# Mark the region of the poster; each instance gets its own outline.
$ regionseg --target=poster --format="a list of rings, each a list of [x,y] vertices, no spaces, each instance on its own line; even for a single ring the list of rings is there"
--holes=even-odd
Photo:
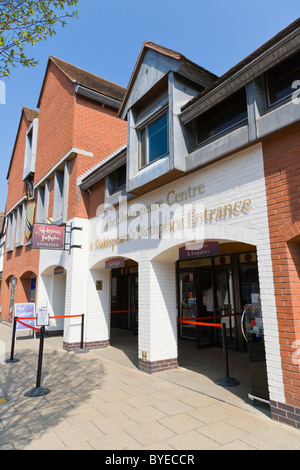
[[[16,317],[20,318],[21,321],[23,317],[24,318],[31,317],[34,319],[30,320],[24,320],[24,321],[28,326],[35,327],[35,304],[33,303],[17,303],[19,304],[15,304],[14,315]],[[17,330],[27,330],[28,328],[18,322],[17,323]]]

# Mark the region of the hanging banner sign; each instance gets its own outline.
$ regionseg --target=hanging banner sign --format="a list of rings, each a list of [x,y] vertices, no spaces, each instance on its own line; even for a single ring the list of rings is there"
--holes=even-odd
[[[35,327],[35,304],[33,303],[17,303],[19,304],[15,304],[14,312],[14,316],[20,318],[21,321],[23,319],[21,318],[26,318],[33,317],[33,320],[24,320],[25,324],[31,327]],[[17,330],[27,330],[28,328],[18,322],[17,323]]]
[[[110,269],[121,268],[125,266],[125,260],[122,258],[114,258],[105,262],[105,269]]]
[[[63,226],[46,225],[40,224],[35,224],[33,228],[32,239],[32,248],[37,249],[60,250],[64,250],[65,240],[65,227]]]
[[[219,255],[219,242],[205,242],[201,248],[197,249],[188,249],[184,247],[179,248],[179,259],[186,259],[203,257]]]

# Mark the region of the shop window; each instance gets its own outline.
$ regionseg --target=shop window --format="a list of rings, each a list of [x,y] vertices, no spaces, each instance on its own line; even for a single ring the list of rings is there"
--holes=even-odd
[[[293,82],[300,79],[300,53],[298,53],[277,65],[270,70],[266,74],[268,101],[269,106],[291,95],[295,90],[292,86]]]
[[[168,154],[168,116],[167,112],[166,112],[150,122],[139,130],[140,144],[140,169],[148,165],[158,159]]]
[[[195,123],[196,127],[196,144],[198,145],[236,126],[245,124],[247,119],[247,105],[245,88],[234,94],[209,110],[197,118]]]

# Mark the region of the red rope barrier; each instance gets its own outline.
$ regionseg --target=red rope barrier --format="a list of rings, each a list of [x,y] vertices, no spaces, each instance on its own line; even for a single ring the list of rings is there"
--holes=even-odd
[[[176,321],[183,323],[198,325],[208,326],[217,327],[222,327],[222,324],[214,323],[209,323],[193,321],[187,320],[179,319]]]
[[[20,320],[18,318],[17,320],[18,322],[24,326],[33,330],[40,332],[40,329],[37,328],[26,324]],[[32,317],[30,318],[22,318],[25,319],[29,319],[31,320],[35,318]]]
[[[69,316],[57,316],[49,317],[50,319],[65,318],[82,317],[82,315],[71,315]],[[22,317],[23,320],[35,320],[38,318],[36,317]]]

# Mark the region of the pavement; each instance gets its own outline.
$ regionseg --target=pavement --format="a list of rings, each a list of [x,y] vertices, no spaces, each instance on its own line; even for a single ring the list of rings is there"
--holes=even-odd
[[[267,406],[255,406],[247,397],[247,379],[240,386],[227,388],[217,385],[215,380],[222,372],[217,366],[220,362],[218,355],[222,353],[219,349],[213,354],[202,353],[202,370],[198,370],[199,360],[191,367],[186,367],[185,358],[197,357],[195,345],[189,345],[185,357],[182,353],[182,364],[177,369],[150,375],[138,370],[136,366],[136,338],[127,334],[127,344],[121,334],[114,345],[104,350],[89,351],[86,355],[63,351],[61,337],[45,337],[41,386],[49,389],[51,393],[38,397],[28,397],[23,394],[36,386],[39,341],[26,333],[18,333],[15,348],[15,356],[20,362],[8,364],[2,362],[10,357],[11,339],[11,326],[0,321],[0,450],[84,450],[135,451],[144,450],[169,452],[191,450],[300,450],[300,431],[282,423],[271,420]],[[230,357],[233,374],[237,374],[239,366],[232,351]]]

